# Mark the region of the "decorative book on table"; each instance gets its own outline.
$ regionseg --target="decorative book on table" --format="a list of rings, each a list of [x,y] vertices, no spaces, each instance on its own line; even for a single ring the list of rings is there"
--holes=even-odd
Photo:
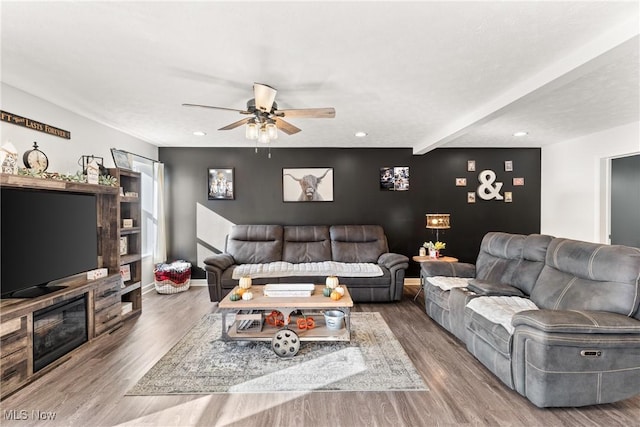
[[[315,285],[311,283],[292,283],[290,284],[266,284],[263,291],[264,295],[270,297],[310,297],[315,289]]]

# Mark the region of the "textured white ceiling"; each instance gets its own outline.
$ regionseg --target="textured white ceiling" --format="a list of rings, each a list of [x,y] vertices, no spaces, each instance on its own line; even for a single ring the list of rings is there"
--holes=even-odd
[[[159,146],[250,146],[241,128],[223,132],[216,129],[242,118],[238,113],[181,107],[186,102],[242,109],[252,96],[252,82],[266,83],[278,89],[276,100],[280,108],[336,107],[336,119],[290,119],[304,131],[292,136],[282,135],[273,145],[285,147],[410,147],[419,154],[439,146],[540,146],[639,120],[639,2],[213,2],[1,2],[2,82]],[[514,139],[511,133],[523,129],[530,132],[525,139]],[[207,132],[205,138],[191,135],[195,129]],[[367,138],[355,138],[355,131],[367,131]]]

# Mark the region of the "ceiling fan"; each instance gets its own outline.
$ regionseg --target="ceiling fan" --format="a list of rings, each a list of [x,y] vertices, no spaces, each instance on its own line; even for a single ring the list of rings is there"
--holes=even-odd
[[[254,93],[254,98],[250,99],[245,110],[205,105],[184,103],[183,106],[235,111],[241,114],[250,116],[223,127],[218,130],[229,130],[246,124],[246,138],[251,139],[256,139],[260,142],[269,142],[269,140],[277,138],[277,128],[289,135],[297,133],[302,130],[282,118],[335,118],[335,111],[334,107],[322,108],[294,109],[285,109],[279,110],[275,99],[277,90],[265,84],[254,83],[253,87]]]

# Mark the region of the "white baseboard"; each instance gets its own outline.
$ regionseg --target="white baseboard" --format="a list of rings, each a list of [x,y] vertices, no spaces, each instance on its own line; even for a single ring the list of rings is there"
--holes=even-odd
[[[192,279],[191,282],[191,286],[207,286],[207,279]]]

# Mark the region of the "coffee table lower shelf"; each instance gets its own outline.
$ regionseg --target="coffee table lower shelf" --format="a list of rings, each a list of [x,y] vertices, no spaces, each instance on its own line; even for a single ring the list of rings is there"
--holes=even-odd
[[[325,325],[324,321],[313,315],[316,325],[312,330],[299,330],[294,323],[290,324],[288,328],[295,332],[299,337],[301,342],[310,341],[350,341],[350,327],[344,326],[338,330],[330,329]],[[234,321],[225,333],[223,331],[223,338],[240,341],[271,341],[276,333],[285,327],[277,327],[265,324],[260,331],[244,331],[238,330],[239,321]],[[348,314],[345,312],[345,322],[350,323],[347,318]]]

